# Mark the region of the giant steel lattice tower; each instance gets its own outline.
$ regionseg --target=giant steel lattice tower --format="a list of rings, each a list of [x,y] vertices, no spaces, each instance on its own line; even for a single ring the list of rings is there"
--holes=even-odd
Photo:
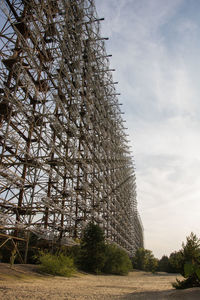
[[[105,50],[105,39],[100,36],[99,28],[101,20],[97,16],[93,0],[26,0],[3,0],[1,4],[0,57],[0,205],[0,220],[1,238],[24,239],[28,244],[28,234],[33,232],[42,238],[63,244],[73,244],[73,240],[81,235],[81,231],[89,221],[99,224],[103,228],[107,240],[116,243],[131,253],[143,244],[143,231],[137,208],[135,174],[116,91],[112,76],[112,71],[109,67],[109,57]]]

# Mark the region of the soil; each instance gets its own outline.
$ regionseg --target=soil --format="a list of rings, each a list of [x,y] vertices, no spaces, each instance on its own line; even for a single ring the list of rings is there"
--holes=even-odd
[[[171,284],[177,278],[181,279],[180,275],[176,274],[158,273],[154,274],[138,271],[130,272],[128,276],[100,275],[95,275],[78,273],[73,277],[69,278],[46,275],[42,275],[37,272],[37,266],[31,265],[15,265],[13,270],[9,265],[1,263],[0,266],[0,299],[7,300],[19,300],[23,299],[46,300],[72,300],[70,299],[80,300],[84,299],[91,300],[117,299],[126,300],[131,300],[144,299],[149,300],[154,299],[163,300],[161,299],[193,300],[200,299],[200,288],[196,288],[184,290],[177,290],[173,289]]]

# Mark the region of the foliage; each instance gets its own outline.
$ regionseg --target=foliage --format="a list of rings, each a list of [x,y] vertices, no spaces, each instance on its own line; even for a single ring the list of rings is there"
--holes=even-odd
[[[152,252],[152,251],[143,248],[139,248],[136,252],[132,260],[133,266],[133,268],[135,268],[139,270],[149,271],[154,272],[157,270],[158,265],[158,261],[154,256]]]
[[[170,254],[169,259],[169,273],[179,273],[184,274],[184,259],[182,251],[181,250],[179,251],[175,251]]]
[[[200,241],[194,233],[191,233],[186,239],[186,244],[183,243],[181,252],[182,256],[182,261],[183,269],[182,274],[185,278],[186,279],[182,281],[176,280],[176,283],[173,283],[173,286],[178,289],[194,287],[200,287]]]
[[[104,234],[102,229],[97,225],[89,223],[85,229],[83,233],[83,237],[81,241],[80,247],[79,258],[79,266],[82,270],[98,274],[102,272],[109,274],[126,275],[132,269],[132,265],[130,260],[126,252],[115,245],[106,244]]]
[[[12,259],[14,264],[22,263],[22,261],[20,257],[16,251],[15,247],[12,241],[13,240],[8,240],[0,249],[1,262],[6,263],[11,263],[11,261]],[[18,248],[21,254],[22,254],[22,250],[24,249],[24,242],[19,241],[18,244]],[[0,240],[0,244],[5,241],[6,240]]]
[[[191,275],[196,274],[199,280],[200,280],[200,264],[189,262],[188,262],[184,265],[184,269],[185,275],[186,277],[190,277]]]
[[[81,248],[80,250],[80,245],[77,245],[73,246],[63,246],[57,249],[56,253],[61,253],[73,259],[74,263],[74,264],[78,269],[79,265],[80,253]]]
[[[161,256],[163,257],[158,261],[158,271],[172,273],[181,273],[183,269],[183,256],[181,251],[175,252],[177,251],[175,251],[171,253],[169,257],[165,255]]]
[[[168,256],[164,255],[162,257],[158,262],[158,271],[165,272],[169,272],[170,267],[169,263],[169,259]]]
[[[158,267],[158,259],[153,256],[153,254],[149,257],[146,270],[147,271],[154,273],[157,271]]]
[[[73,259],[61,253],[59,254],[55,254],[55,255],[48,252],[46,253],[42,251],[39,254],[38,259],[40,263],[40,270],[43,272],[54,275],[64,276],[68,277],[72,275],[75,271],[74,262],[73,264]]]
[[[186,238],[186,244],[182,243],[183,251],[182,249],[183,256],[185,261],[200,262],[200,241],[194,233],[191,233],[189,237]]]
[[[113,245],[108,244],[107,246],[106,244],[105,256],[106,254],[106,259],[105,264],[102,271],[105,273],[112,274],[123,275],[127,275],[128,273],[132,268],[131,260],[130,259],[127,253],[122,249],[121,249],[115,245],[111,244]]]
[[[39,244],[38,246],[39,241],[38,236],[31,232],[29,234],[29,241],[27,257],[27,263],[31,264],[35,264],[37,262],[36,257],[38,254],[38,248]],[[22,256],[24,257],[25,255],[25,248],[21,250]]]
[[[136,252],[133,258],[132,257],[133,268],[135,268],[141,270],[145,270],[146,265],[147,261],[146,256],[146,250],[142,248],[139,248]]]
[[[79,264],[81,269],[85,271],[92,272],[97,274],[100,273],[104,266],[106,259],[105,250],[106,248],[104,235],[102,229],[97,225],[90,223],[86,226],[86,227],[83,234],[83,238],[81,241],[81,246]]]
[[[13,248],[13,245],[11,240],[9,240],[4,246],[0,248],[1,262],[5,263],[9,263],[10,261],[11,252]],[[3,243],[4,241],[5,240],[0,240],[0,243]]]
[[[191,276],[182,281],[177,279],[175,283],[172,283],[172,286],[177,289],[183,289],[195,287],[199,287],[200,286],[199,283],[199,279],[195,276]]]

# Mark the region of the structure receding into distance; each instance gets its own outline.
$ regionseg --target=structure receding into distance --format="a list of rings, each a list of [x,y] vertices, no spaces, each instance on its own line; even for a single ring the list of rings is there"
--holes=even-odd
[[[73,245],[85,226],[90,221],[100,225],[103,229],[107,240],[117,244],[133,254],[137,248],[143,246],[143,229],[137,210],[135,175],[130,151],[115,87],[112,77],[112,71],[109,67],[109,56],[105,50],[105,38],[101,37],[99,30],[101,19],[96,15],[94,0],[57,0],[5,0],[0,2],[1,14],[0,47],[0,211],[0,235],[2,246],[10,238],[15,245],[20,241],[25,243],[27,250],[30,231],[39,237],[63,245]]]

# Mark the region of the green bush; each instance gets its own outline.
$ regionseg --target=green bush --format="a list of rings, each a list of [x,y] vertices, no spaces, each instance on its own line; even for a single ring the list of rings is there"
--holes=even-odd
[[[56,254],[54,255],[50,253],[40,252],[38,258],[38,259],[40,263],[40,270],[43,272],[54,275],[70,277],[75,271],[75,269],[73,259],[69,257],[62,254]]]
[[[111,245],[110,244],[106,245],[105,256],[106,254],[106,260],[102,271],[105,273],[111,274],[122,275],[127,275],[128,273],[132,268],[131,260],[126,252],[115,245]]]
[[[74,263],[74,264],[78,269],[79,265],[80,258],[80,254],[81,248],[80,250],[80,245],[77,245],[73,246],[63,246],[57,251],[61,251],[62,254],[69,257],[73,259]]]

